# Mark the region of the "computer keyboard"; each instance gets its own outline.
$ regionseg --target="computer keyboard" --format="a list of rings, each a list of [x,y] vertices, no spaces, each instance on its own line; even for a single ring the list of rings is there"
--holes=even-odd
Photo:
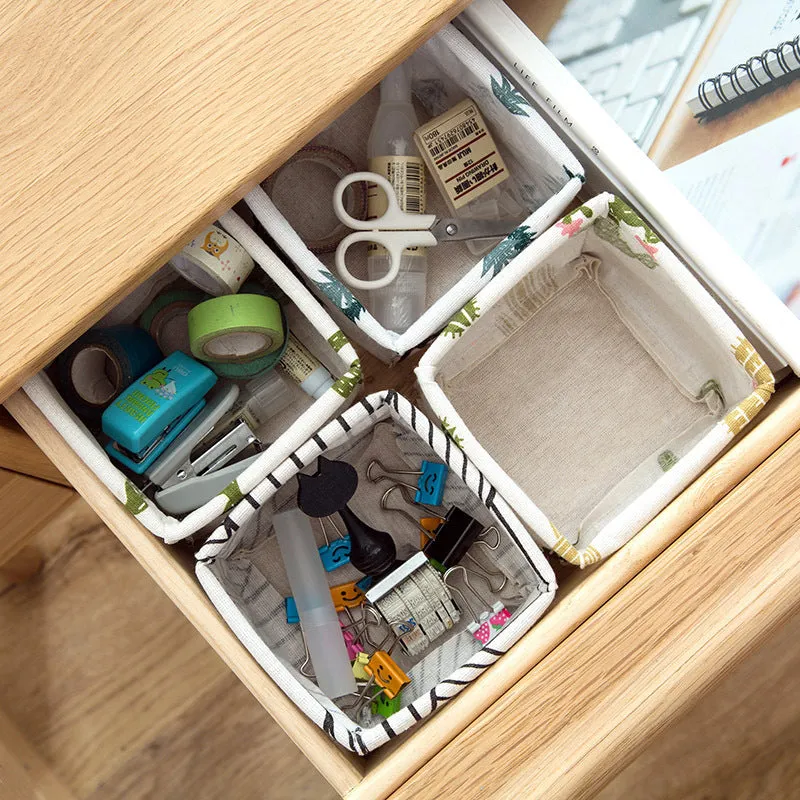
[[[723,4],[721,0],[575,0],[570,0],[547,40],[548,48],[631,137],[645,150],[649,147],[692,66],[694,60]]]

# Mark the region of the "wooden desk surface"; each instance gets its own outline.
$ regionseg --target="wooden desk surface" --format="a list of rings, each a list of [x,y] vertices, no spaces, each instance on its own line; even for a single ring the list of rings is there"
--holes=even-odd
[[[0,0],[3,64],[0,97],[5,122],[0,138],[0,215],[4,227],[0,261],[0,401],[177,251],[201,225],[212,220],[290,155],[464,6],[467,0],[397,0],[366,4],[358,0],[204,0],[178,4],[139,0],[81,0],[76,4],[51,0]]]

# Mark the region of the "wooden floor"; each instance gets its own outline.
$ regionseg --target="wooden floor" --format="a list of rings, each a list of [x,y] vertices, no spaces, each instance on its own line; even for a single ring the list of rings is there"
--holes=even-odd
[[[36,541],[46,556],[44,571],[23,585],[0,585],[0,705],[78,798],[172,799],[330,798],[333,792],[80,498],[76,498],[43,530]],[[752,800],[800,797],[800,618],[790,622],[681,721],[662,734],[651,747],[597,796],[603,800]]]

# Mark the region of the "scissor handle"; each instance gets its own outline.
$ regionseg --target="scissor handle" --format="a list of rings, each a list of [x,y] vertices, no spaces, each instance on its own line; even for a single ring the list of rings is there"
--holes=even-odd
[[[335,255],[335,263],[338,274],[344,283],[356,289],[377,289],[387,286],[395,280],[399,271],[403,250],[409,247],[429,247],[436,244],[436,237],[428,230],[394,230],[386,231],[366,230],[353,233],[345,237],[338,246]],[[373,280],[365,280],[354,277],[347,268],[345,261],[345,253],[351,245],[360,241],[371,242],[383,246],[389,253],[389,269],[385,275]]]
[[[350,228],[357,231],[394,230],[425,230],[431,228],[436,219],[435,215],[413,214],[403,211],[400,207],[393,186],[387,178],[374,172],[365,171],[348,174],[338,182],[334,190],[333,202],[335,213],[339,220]],[[360,220],[353,217],[348,213],[344,205],[343,197],[348,186],[363,181],[374,184],[386,195],[387,207],[385,212],[379,217],[367,220]]]

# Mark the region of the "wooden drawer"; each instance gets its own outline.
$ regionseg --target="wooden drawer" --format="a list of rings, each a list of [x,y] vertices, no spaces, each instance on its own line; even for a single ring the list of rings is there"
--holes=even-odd
[[[536,664],[550,675],[574,675],[576,635],[585,643],[585,626],[591,624],[596,648],[601,654],[605,648],[604,625],[586,621],[617,593],[614,603],[624,603],[627,596],[645,611],[648,601],[640,587],[652,587],[653,597],[669,598],[671,585],[684,594],[692,584],[697,588],[696,602],[714,604],[716,595],[704,595],[704,574],[690,574],[671,568],[673,555],[663,552],[738,484],[736,508],[746,508],[752,490],[752,502],[767,511],[775,505],[763,479],[741,482],[800,428],[800,380],[787,379],[752,429],[626,546],[594,569],[564,571],[556,601],[544,618],[487,674],[410,733],[363,760],[348,754],[311,723],[268,677],[223,622],[195,580],[190,552],[162,544],[133,519],[67,446],[22,391],[7,399],[7,408],[206,639],[341,796],[370,798],[384,797],[401,786],[462,731],[467,740],[474,740],[471,724],[497,700],[509,716],[519,707],[520,719],[530,720],[524,707],[536,708],[549,695],[547,685],[523,678]],[[732,644],[724,629],[707,631],[702,640],[701,683],[708,686],[736,653],[745,651],[759,624],[748,615],[748,623]],[[695,690],[679,692],[667,681],[647,687],[635,682],[630,685],[651,708],[661,703],[671,716],[697,696]],[[632,713],[614,720],[614,737],[641,746],[659,727]],[[757,532],[766,564],[771,564],[786,544],[781,536],[773,541]],[[537,718],[536,738],[555,737],[564,717]],[[559,701],[567,716],[578,711],[584,701],[577,690]],[[711,529],[719,539],[719,565],[724,565],[725,532],[717,525]],[[737,531],[735,518],[730,524],[732,538],[752,541],[753,529]],[[625,763],[614,763],[614,750],[603,767],[608,778]],[[703,522],[687,534],[686,550],[705,529]],[[496,742],[481,721],[477,723],[487,749]],[[623,588],[650,563],[646,578]],[[742,515],[742,525],[753,526],[753,513]],[[776,585],[784,587],[785,570],[776,574]],[[743,600],[755,595],[756,586],[742,591]],[[785,607],[785,602],[764,620],[764,626]],[[616,684],[624,689],[626,674],[620,674]],[[431,782],[438,796],[443,785]],[[633,754],[633,747],[620,748],[624,754]]]

